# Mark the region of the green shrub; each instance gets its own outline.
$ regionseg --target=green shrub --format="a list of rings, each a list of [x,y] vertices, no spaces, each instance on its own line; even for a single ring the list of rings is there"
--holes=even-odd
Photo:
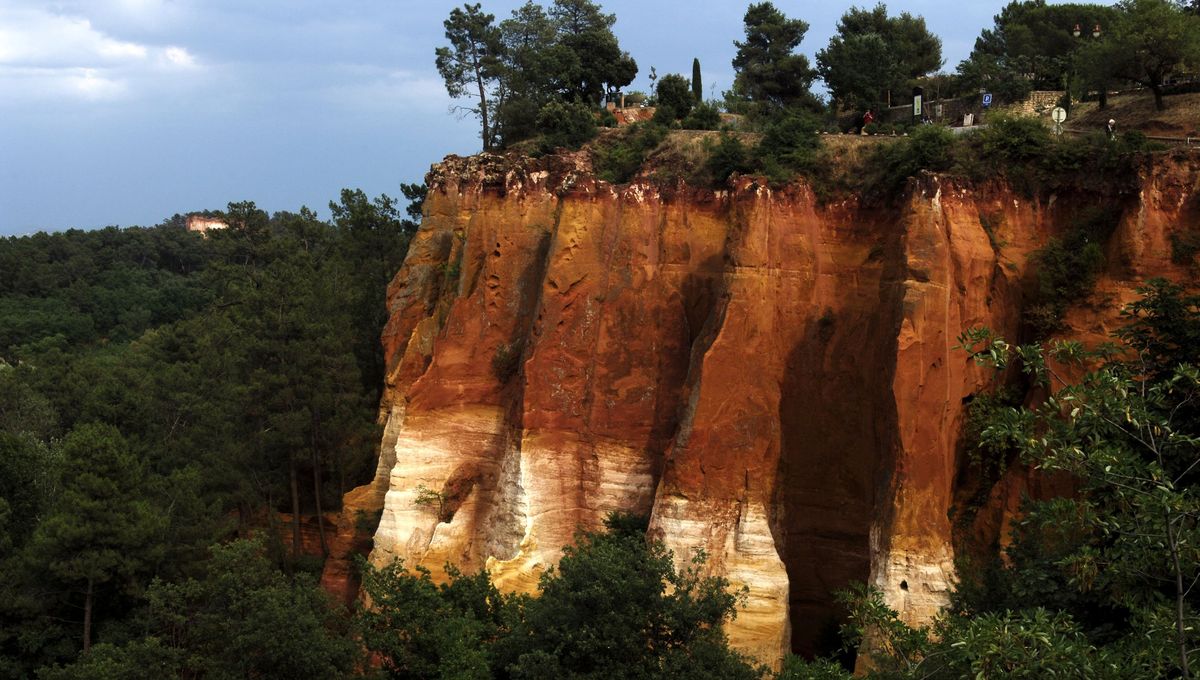
[[[690,114],[685,117],[682,122],[683,129],[698,130],[716,130],[720,127],[721,121],[720,114],[716,106],[710,103],[700,103],[694,107]]]
[[[1028,196],[1064,188],[1090,190],[1108,194],[1126,192],[1132,188],[1135,177],[1133,162],[1137,155],[1155,149],[1140,133],[1132,132],[1111,141],[1101,133],[1080,137],[1055,138],[1040,119],[997,115],[989,120],[989,125],[966,137],[955,155],[957,172],[977,181],[997,177],[1004,177],[1014,189]]]
[[[538,596],[500,594],[484,570],[468,576],[447,565],[445,582],[435,583],[428,569],[407,570],[398,560],[379,569],[360,559],[363,589],[373,606],[359,608],[354,618],[362,644],[391,678],[718,678],[730,680],[762,680],[763,673],[730,647],[722,626],[736,614],[740,596],[724,578],[706,577],[701,553],[677,570],[672,555],[661,542],[646,537],[646,519],[616,513],[605,520],[606,532],[577,532],[573,544],[564,548],[559,564],[541,575]]]
[[[560,147],[577,148],[596,136],[596,121],[592,107],[579,102],[566,103],[559,101],[554,101],[542,107],[538,115],[537,124],[543,135],[542,150],[548,152]]]
[[[790,112],[783,117],[769,124],[764,131],[763,137],[758,146],[757,155],[761,162],[765,173],[774,181],[784,181],[801,172],[810,171],[814,168],[820,144],[818,133],[821,129],[821,122],[815,115],[805,112]]]
[[[619,125],[618,121],[613,112],[606,108],[601,110],[601,111],[597,117],[597,125],[606,128],[615,128]]]
[[[785,659],[776,680],[853,680],[853,674],[843,669],[838,663],[825,659],[815,659],[811,661],[789,654]]]
[[[655,110],[651,122],[661,127],[668,128],[675,122],[677,118],[674,109],[670,107],[658,105]]]
[[[993,250],[998,254],[1008,244],[1005,240],[999,237],[997,231],[1002,225],[1004,220],[1004,216],[1003,212],[998,211],[990,215],[981,212],[979,216],[979,222],[985,233]]]
[[[984,431],[999,414],[1007,409],[1020,406],[1022,396],[1017,390],[1010,388],[1002,388],[993,393],[984,393],[976,395],[967,407],[963,431],[966,452],[969,462],[976,467],[985,480],[997,481],[1006,469],[1012,452],[1009,447],[1001,445],[997,442],[984,437]],[[991,485],[983,485],[989,490]]]
[[[1015,189],[1031,196],[1043,187],[1043,179],[1047,177],[1060,177],[1074,168],[1079,160],[1079,144],[1072,147],[1056,144],[1050,132],[1042,122],[1036,118],[1007,116],[999,114],[989,117],[987,126],[968,136],[959,156],[960,161],[959,170],[976,181],[1001,176],[1006,178]]]
[[[749,172],[752,168],[747,148],[737,135],[727,132],[723,132],[716,143],[710,147],[707,163],[708,169],[717,183],[725,183],[732,174]]]
[[[1028,117],[1014,117],[999,115],[989,118],[987,126],[976,134],[982,151],[986,156],[1004,161],[1008,163],[1041,159],[1046,156],[1053,139],[1048,129],[1039,119]]]
[[[988,120],[988,126],[976,133],[976,141],[983,157],[995,164],[995,167],[1010,170],[1029,162],[1037,162],[1049,155],[1054,139],[1039,119],[998,115]]]
[[[894,143],[878,146],[868,161],[869,167],[864,176],[871,188],[888,192],[901,190],[908,178],[915,176],[922,171],[943,172],[951,168],[955,141],[953,133],[943,126],[921,126],[915,130],[911,136],[899,140]]]
[[[1113,212],[1094,207],[1082,215],[1061,239],[1055,238],[1033,254],[1032,259],[1036,267],[1036,287],[1033,302],[1026,313],[1026,321],[1035,338],[1046,337],[1061,327],[1061,319],[1068,307],[1084,298],[1091,290],[1105,263],[1103,246],[1116,224]]]
[[[503,145],[507,147],[515,143],[535,137],[540,132],[539,125],[539,117],[540,109],[537,103],[527,98],[516,98],[505,101],[497,110],[497,120]]]
[[[598,178],[614,183],[625,183],[631,180],[643,166],[646,158],[665,138],[667,134],[666,128],[653,122],[635,124],[597,144],[593,150],[593,166]]]

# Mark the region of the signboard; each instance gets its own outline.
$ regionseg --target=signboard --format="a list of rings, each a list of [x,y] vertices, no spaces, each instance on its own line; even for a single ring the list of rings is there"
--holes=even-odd
[[[985,108],[991,107],[993,96],[991,93],[984,93],[982,96],[982,106]]]
[[[913,117],[920,117],[922,114],[922,95],[915,95],[913,99]]]
[[[1067,111],[1062,107],[1056,107],[1051,111],[1051,116],[1055,124],[1054,129],[1055,135],[1060,136],[1063,134],[1063,127],[1062,123],[1067,119]]]

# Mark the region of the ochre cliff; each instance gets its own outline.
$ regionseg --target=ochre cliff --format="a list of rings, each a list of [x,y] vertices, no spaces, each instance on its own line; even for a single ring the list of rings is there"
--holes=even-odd
[[[1072,333],[1096,340],[1115,327],[1119,306],[1148,275],[1187,276],[1169,257],[1172,232],[1197,228],[1197,172],[1187,156],[1146,162],[1137,192],[1120,195],[1065,194],[1027,200],[999,183],[970,186],[936,176],[914,178],[902,200],[889,205],[821,204],[802,183],[776,190],[751,179],[735,180],[727,190],[661,189],[644,180],[617,187],[594,179],[585,153],[532,159],[489,155],[446,159],[429,174],[425,218],[388,296],[386,426],[376,481],[355,495],[357,511],[382,510],[371,560],[488,570],[503,589],[530,591],[579,528],[595,528],[614,509],[649,514],[653,531],[684,561],[703,548],[711,570],[750,590],[728,633],[736,646],[772,663],[786,650],[823,652],[838,619],[831,593],[854,580],[875,583],[908,622],[925,622],[944,604],[953,575],[954,511],[972,482],[960,449],[965,405],[994,378],[954,347],[965,327],[983,325],[1017,338],[1030,281],[1029,255],[1070,223],[1082,207],[1098,205],[1121,216],[1108,245],[1109,265],[1093,297],[1068,315]],[[1016,468],[989,491],[973,532],[998,539],[1020,496],[1041,483]]]

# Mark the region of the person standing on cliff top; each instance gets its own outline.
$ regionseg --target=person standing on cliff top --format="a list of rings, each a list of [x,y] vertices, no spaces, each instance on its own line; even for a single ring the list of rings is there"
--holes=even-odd
[[[862,122],[862,126],[860,129],[860,134],[866,134],[865,128],[869,125],[874,122],[875,118],[874,114],[872,110],[868,108],[863,116]]]

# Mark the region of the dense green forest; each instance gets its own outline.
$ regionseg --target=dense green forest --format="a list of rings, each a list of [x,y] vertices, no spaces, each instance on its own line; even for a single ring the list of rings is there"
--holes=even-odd
[[[408,215],[387,195],[371,200],[360,191],[344,191],[326,223],[306,209],[269,216],[252,203],[237,203],[215,216],[231,226],[202,235],[187,231],[179,215],[155,227],[43,234],[0,241],[0,517],[0,677],[25,677],[39,666],[70,660],[93,643],[133,640],[146,628],[158,581],[176,583],[205,573],[210,545],[272,523],[278,510],[295,515],[339,508],[342,493],[371,477],[378,437],[375,417],[383,371],[379,335],[386,317],[385,288],[403,260],[425,188],[407,185]],[[299,525],[294,523],[290,549],[277,540],[287,528],[265,534],[271,564],[292,574],[321,567],[298,556]]]

